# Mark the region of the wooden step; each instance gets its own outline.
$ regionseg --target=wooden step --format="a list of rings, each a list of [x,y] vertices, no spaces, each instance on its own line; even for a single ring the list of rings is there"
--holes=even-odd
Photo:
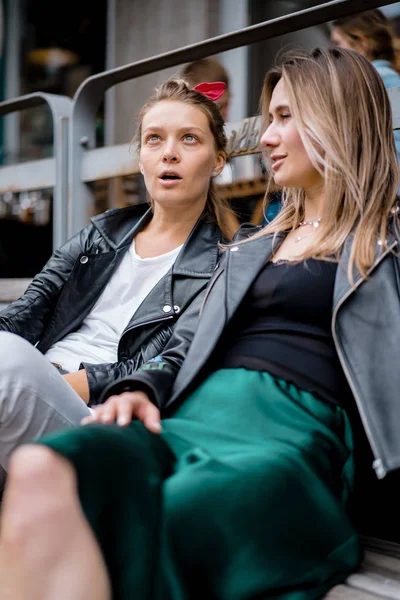
[[[364,553],[364,559],[360,567],[357,572],[348,577],[345,583],[334,587],[324,598],[328,600],[400,600],[400,545],[390,542],[369,538],[363,539]]]

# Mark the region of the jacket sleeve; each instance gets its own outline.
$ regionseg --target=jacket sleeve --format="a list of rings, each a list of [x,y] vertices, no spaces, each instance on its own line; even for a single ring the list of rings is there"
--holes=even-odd
[[[84,249],[84,242],[87,238],[88,227],[72,238],[63,246],[56,250],[42,270],[33,280],[23,295],[0,312],[0,331],[8,331],[19,335],[33,344],[39,341],[58,300],[65,284],[72,272],[77,258]]]
[[[105,389],[108,385],[131,376],[144,364],[162,352],[171,338],[173,331],[173,325],[164,326],[154,333],[147,343],[143,344],[135,355],[127,359],[118,361],[114,363],[102,363],[96,364],[84,362],[80,363],[80,369],[85,369],[87,376],[89,388],[89,403],[93,405],[99,403]],[[185,314],[183,311],[181,318]]]
[[[179,318],[174,328],[172,336],[162,352],[142,365],[136,372],[109,385],[99,399],[99,403],[104,402],[108,397],[128,391],[145,391],[153,403],[161,410],[169,399],[174,382],[193,338],[197,325],[201,308],[207,288],[206,288],[193,300],[191,304]]]

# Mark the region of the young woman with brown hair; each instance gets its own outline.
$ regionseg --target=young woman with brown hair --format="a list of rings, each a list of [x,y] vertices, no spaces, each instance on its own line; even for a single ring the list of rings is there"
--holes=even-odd
[[[214,180],[225,164],[225,135],[223,121],[216,105],[209,97],[195,90],[190,90],[182,80],[168,82],[160,87],[143,108],[138,118],[139,164],[144,177],[149,202],[110,211],[92,218],[89,225],[56,251],[22,296],[0,313],[0,358],[2,375],[0,385],[0,489],[2,488],[10,454],[16,446],[40,435],[80,424],[81,419],[91,414],[87,404],[97,404],[106,386],[134,372],[138,367],[161,352],[171,336],[174,326],[187,311],[192,311],[192,318],[196,320],[201,295],[219,260],[218,242],[232,238],[227,222],[229,210],[214,186]]]

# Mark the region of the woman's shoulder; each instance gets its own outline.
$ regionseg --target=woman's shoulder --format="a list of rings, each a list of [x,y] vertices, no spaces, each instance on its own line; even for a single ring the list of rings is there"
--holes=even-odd
[[[383,81],[386,88],[396,87],[400,86],[400,75],[393,67],[390,62],[386,60],[381,60],[379,59],[371,62],[378,72]]]
[[[250,223],[242,223],[238,230],[233,237],[232,242],[237,242],[245,240],[251,237],[257,233],[262,230],[263,226],[261,225],[257,225]]]

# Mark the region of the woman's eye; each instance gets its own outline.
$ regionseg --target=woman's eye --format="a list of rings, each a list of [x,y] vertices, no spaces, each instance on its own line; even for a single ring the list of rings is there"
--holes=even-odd
[[[151,143],[159,140],[159,136],[156,134],[151,134],[147,137],[146,141]]]
[[[184,137],[185,141],[192,142],[196,141],[196,137],[194,135],[190,134],[186,134]]]
[[[291,115],[288,113],[284,113],[280,115],[282,120],[284,120],[290,118]]]

